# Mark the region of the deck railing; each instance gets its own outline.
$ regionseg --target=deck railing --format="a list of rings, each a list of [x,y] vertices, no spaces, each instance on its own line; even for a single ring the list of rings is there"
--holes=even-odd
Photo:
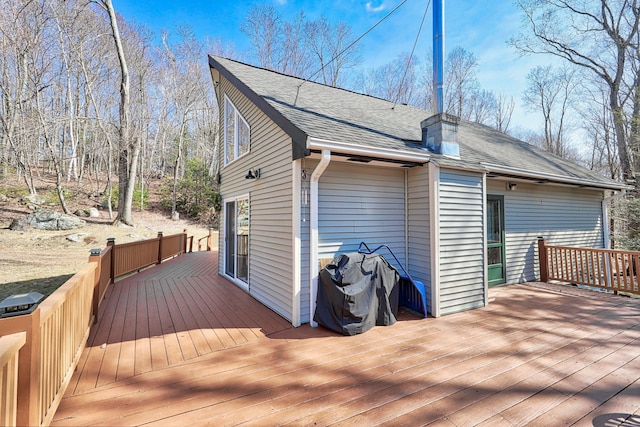
[[[166,259],[186,252],[189,239],[186,230],[182,233],[164,237],[161,232],[153,239],[117,245],[114,239],[109,239],[104,250],[92,249],[88,264],[47,298],[30,314],[0,318],[0,421],[3,426],[23,425],[38,426],[49,425],[62,398],[84,348],[92,322],[97,319],[100,304],[108,287],[119,277],[161,262]]]
[[[18,374],[18,352],[24,345],[26,341],[26,332],[22,332],[14,334],[0,337],[0,384],[2,393],[0,396],[0,425],[6,425],[11,426],[16,425],[17,415],[17,396]]]
[[[541,281],[546,282],[553,280],[605,289],[618,293],[620,292],[640,295],[639,283],[640,263],[640,252],[619,250],[557,246],[547,245],[544,239],[538,239],[538,245]]]

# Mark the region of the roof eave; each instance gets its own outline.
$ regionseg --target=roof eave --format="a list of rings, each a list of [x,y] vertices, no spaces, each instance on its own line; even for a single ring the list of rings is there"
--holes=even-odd
[[[357,156],[369,157],[373,157],[381,159],[386,159],[413,164],[424,164],[429,162],[431,156],[427,153],[419,153],[407,150],[403,150],[368,146],[335,141],[331,141],[312,137],[307,138],[307,150],[329,150],[333,152]]]
[[[613,182],[608,182],[577,178],[554,174],[534,171],[524,170],[524,169],[492,164],[484,162],[480,164],[489,172],[505,174],[516,176],[520,176],[524,178],[529,178],[545,180],[552,182],[562,183],[584,187],[589,187],[619,191],[627,189],[632,189],[633,187],[625,184]]]

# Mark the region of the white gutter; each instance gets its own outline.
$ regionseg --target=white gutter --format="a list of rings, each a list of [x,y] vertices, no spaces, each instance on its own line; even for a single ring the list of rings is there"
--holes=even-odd
[[[341,153],[345,154],[385,159],[415,163],[427,163],[431,155],[427,152],[422,153],[411,151],[367,146],[326,140],[308,137],[307,148],[311,150],[329,150],[335,153]]]
[[[319,252],[318,248],[319,242],[318,225],[319,221],[318,212],[318,204],[319,180],[331,161],[331,151],[323,148],[321,160],[312,173],[310,181],[310,274],[310,281],[311,285],[310,292],[310,326],[317,327],[317,323],[313,319],[315,311],[318,285],[319,263]]]
[[[571,177],[542,172],[525,170],[520,168],[511,167],[486,163],[480,163],[489,172],[501,173],[537,179],[546,179],[562,183],[583,185],[592,187],[609,189],[614,190],[628,189],[633,187],[623,184],[618,184],[618,186],[608,185],[598,181]]]

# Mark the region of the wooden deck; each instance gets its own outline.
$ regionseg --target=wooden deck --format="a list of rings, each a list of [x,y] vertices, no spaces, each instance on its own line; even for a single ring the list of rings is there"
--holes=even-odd
[[[344,337],[321,328],[295,328],[215,273],[215,253],[190,253],[117,283],[108,293],[101,322],[94,327],[80,364],[51,425],[238,425],[364,425],[513,426],[589,426],[640,425],[640,300],[543,284],[520,285],[491,289],[489,307],[436,319],[420,319],[405,312],[394,326],[375,328],[360,336]]]

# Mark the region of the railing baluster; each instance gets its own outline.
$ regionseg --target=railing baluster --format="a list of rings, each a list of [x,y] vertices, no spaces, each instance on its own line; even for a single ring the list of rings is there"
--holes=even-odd
[[[607,289],[616,292],[621,291],[640,295],[640,251],[625,251],[606,249],[557,246],[547,245],[543,238],[539,238],[538,246],[541,277],[542,273],[546,273],[546,280],[555,280]],[[540,256],[542,251],[546,252],[546,256]],[[544,267],[542,263],[547,263]]]

